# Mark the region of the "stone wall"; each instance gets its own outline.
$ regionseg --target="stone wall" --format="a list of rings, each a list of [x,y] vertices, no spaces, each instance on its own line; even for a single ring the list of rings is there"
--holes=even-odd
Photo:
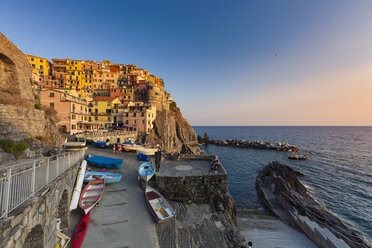
[[[20,95],[21,98],[27,100],[34,101],[35,99],[33,94],[31,77],[32,75],[32,69],[28,61],[26,56],[11,42],[0,32],[0,91],[7,92],[14,94]]]
[[[203,175],[176,177],[156,176],[156,186],[163,195],[168,199],[176,201],[185,202],[205,203],[209,203],[212,195],[220,194],[221,195],[228,193],[227,180],[228,176],[224,168],[221,166],[217,174]]]
[[[56,231],[57,225],[57,218],[61,219],[60,228],[66,228],[69,224],[69,213],[68,208],[77,174],[79,162],[76,165],[53,181],[47,186],[39,191],[35,196],[24,203],[18,208],[11,212],[8,218],[0,221],[0,247],[10,247],[14,248],[29,247],[54,247],[57,241]]]

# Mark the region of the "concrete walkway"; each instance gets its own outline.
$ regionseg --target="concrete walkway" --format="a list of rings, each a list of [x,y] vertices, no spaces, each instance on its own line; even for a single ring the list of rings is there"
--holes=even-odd
[[[141,163],[136,161],[136,155],[133,153],[125,153],[121,155],[112,155],[112,150],[106,149],[89,148],[86,153],[87,154],[106,156],[117,158],[122,158],[124,161],[122,168],[118,170],[112,169],[107,171],[115,173],[120,173],[124,175],[122,179],[119,183],[111,184],[107,184],[102,198],[99,203],[99,206],[94,207],[91,211],[90,224],[82,246],[87,248],[92,247],[108,247],[113,248],[136,247],[158,247],[157,238],[155,228],[155,223],[146,205],[143,191],[140,187],[137,178],[138,174],[137,169]],[[72,217],[70,232],[76,227],[80,217],[76,215]]]
[[[316,248],[317,246],[309,239],[303,234],[285,224],[276,217],[272,216],[256,211],[251,211],[237,210],[237,221],[238,227],[242,234],[245,238],[247,242],[250,241],[253,243],[253,247],[258,248]]]

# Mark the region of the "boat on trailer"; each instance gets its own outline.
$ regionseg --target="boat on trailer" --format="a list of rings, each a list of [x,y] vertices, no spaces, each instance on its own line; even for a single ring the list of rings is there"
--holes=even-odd
[[[175,213],[173,209],[163,196],[156,190],[153,188],[149,186],[147,186],[145,190],[146,202],[147,205],[150,211],[158,224],[165,221],[170,220],[175,217]]]
[[[80,248],[84,240],[88,227],[90,220],[90,213],[89,211],[86,215],[82,216],[82,217],[75,230],[72,239],[70,248]]]
[[[146,182],[147,182],[153,177],[155,173],[155,169],[153,165],[150,163],[145,163],[141,164],[138,170],[141,180],[142,179]]]
[[[83,191],[80,197],[79,204],[80,208],[84,210],[85,214],[87,214],[98,202],[101,198],[103,194],[105,186],[105,179],[94,179],[96,180],[91,180],[87,185]]]
[[[84,182],[88,183],[89,182],[96,179],[105,179],[105,184],[114,183],[119,182],[121,179],[123,175],[122,174],[106,172],[90,171],[85,173]]]

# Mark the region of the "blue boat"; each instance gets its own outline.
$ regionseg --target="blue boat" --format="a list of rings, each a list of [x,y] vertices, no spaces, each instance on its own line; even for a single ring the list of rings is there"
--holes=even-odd
[[[95,146],[93,147],[100,148],[105,148],[106,146],[106,142],[102,141],[95,141],[93,145]]]
[[[147,182],[152,178],[155,173],[155,169],[153,165],[150,163],[145,163],[141,164],[138,170],[138,172],[140,176],[143,180]]]
[[[86,172],[84,178],[84,182],[88,183],[89,182],[92,180],[99,179],[105,179],[105,182],[106,184],[111,183],[115,183],[120,181],[123,175],[121,174],[106,172],[100,172],[88,171],[90,172]]]
[[[107,168],[111,168],[120,169],[122,165],[123,161],[123,159],[117,159],[108,157],[100,156],[93,155],[93,156],[87,159],[87,162],[89,166],[94,166]]]

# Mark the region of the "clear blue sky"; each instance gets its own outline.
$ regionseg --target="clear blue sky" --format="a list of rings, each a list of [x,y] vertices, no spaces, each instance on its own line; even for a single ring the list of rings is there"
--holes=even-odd
[[[299,0],[215,1],[133,1],[122,0],[118,1],[0,1],[0,31],[19,47],[23,52],[47,58],[106,59],[125,64],[133,63],[164,79],[167,90],[171,93],[187,119],[194,125],[372,125],[372,1],[366,0],[317,0],[305,1]]]

